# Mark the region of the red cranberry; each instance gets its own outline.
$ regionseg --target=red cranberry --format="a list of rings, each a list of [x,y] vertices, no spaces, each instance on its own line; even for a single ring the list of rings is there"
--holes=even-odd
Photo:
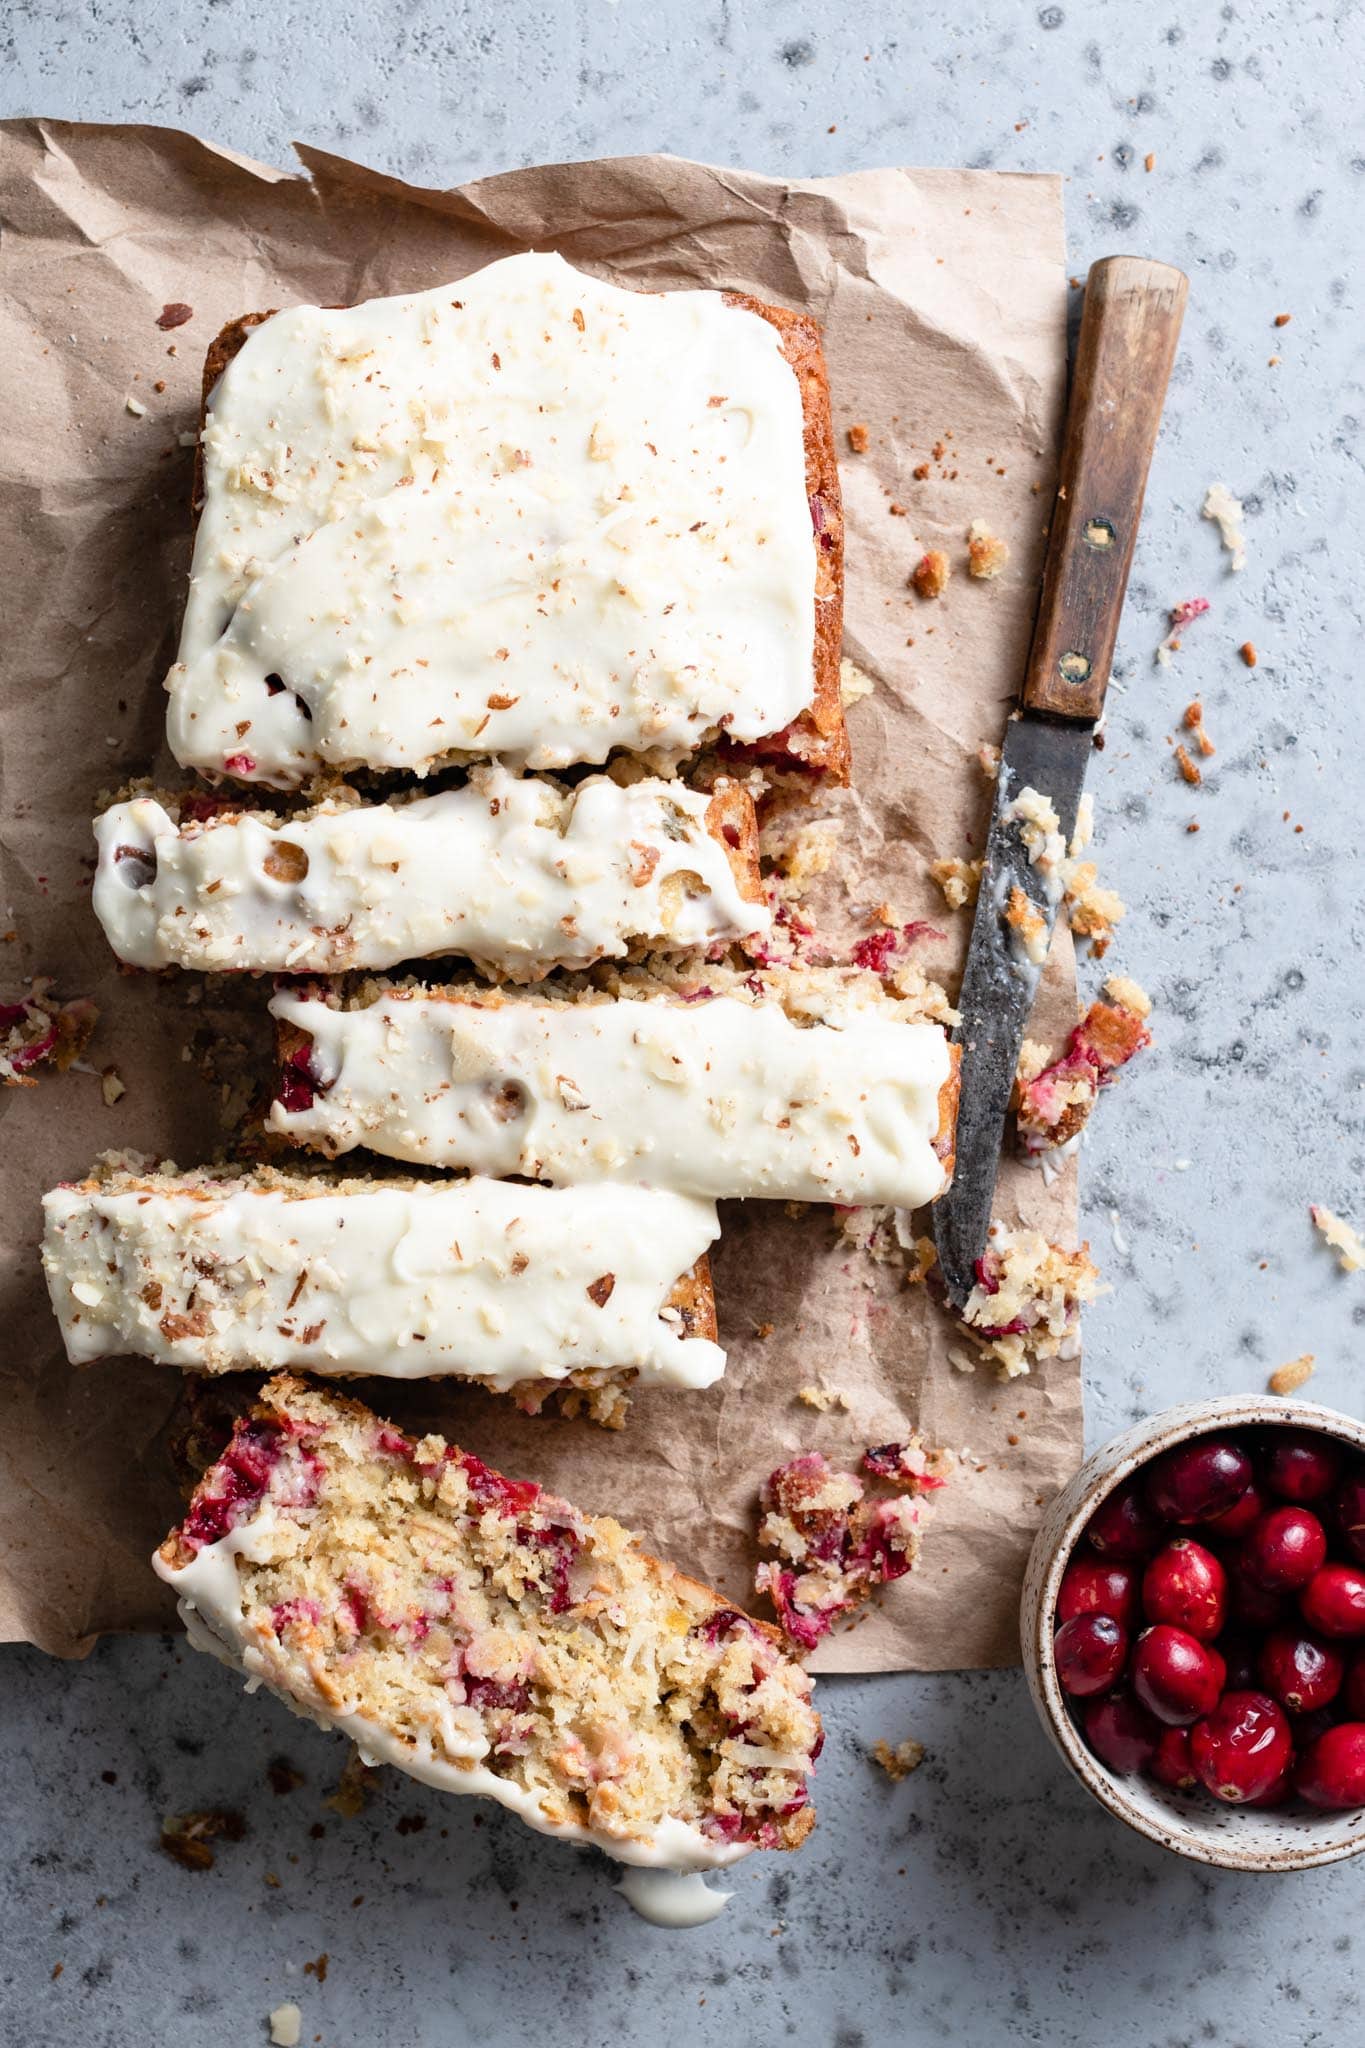
[[[1365,1473],[1358,1470],[1349,1474],[1338,1491],[1334,1504],[1336,1520],[1345,1549],[1356,1562],[1365,1564]]]
[[[1178,1790],[1193,1790],[1198,1782],[1191,1758],[1188,1728],[1168,1726],[1162,1729],[1155,1753],[1148,1766],[1149,1773],[1161,1783]]]
[[[1197,1522],[1221,1513],[1236,1503],[1252,1482],[1252,1463],[1245,1452],[1226,1439],[1204,1438],[1180,1445],[1155,1462],[1148,1477],[1147,1491],[1150,1504],[1163,1519],[1182,1524]]]
[[[1143,1557],[1151,1553],[1161,1541],[1163,1529],[1134,1484],[1117,1489],[1102,1502],[1092,1517],[1086,1531],[1086,1537],[1092,1548],[1106,1558],[1126,1561]]]
[[[1226,1692],[1208,1716],[1196,1722],[1191,1731],[1191,1754],[1197,1776],[1207,1790],[1228,1803],[1244,1803],[1270,1791],[1289,1764],[1292,1756],[1292,1740],[1289,1722],[1282,1708],[1266,1694],[1256,1691]]]
[[[1244,1535],[1265,1509],[1266,1501],[1258,1487],[1253,1482],[1233,1504],[1220,1513],[1205,1517],[1203,1525],[1210,1540],[1221,1543],[1235,1541]]]
[[[1261,1684],[1293,1714],[1311,1713],[1328,1705],[1341,1689],[1346,1663],[1339,1651],[1298,1629],[1280,1628],[1266,1637],[1257,1663]]]
[[[1159,1725],[1131,1695],[1125,1692],[1115,1692],[1091,1702],[1083,1712],[1083,1729],[1089,1746],[1110,1769],[1125,1776],[1143,1770],[1155,1754],[1160,1734]]]
[[[1365,1805],[1365,1722],[1354,1721],[1341,1723],[1322,1734],[1301,1758],[1296,1776],[1297,1789],[1314,1806],[1331,1809],[1343,1809]]]
[[[1059,1589],[1056,1617],[1059,1624],[1066,1623],[1084,1613],[1107,1614],[1127,1630],[1138,1620],[1138,1592],[1136,1574],[1127,1567],[1078,1554],[1068,1567]]]
[[[1229,1574],[1230,1610],[1235,1620],[1244,1627],[1257,1632],[1275,1626],[1285,1615],[1287,1606],[1286,1597],[1263,1586],[1250,1575],[1240,1557],[1232,1562]]]
[[[1295,1430],[1276,1430],[1271,1434],[1269,1452],[1264,1469],[1264,1481],[1269,1491],[1283,1500],[1301,1503],[1315,1501],[1329,1493],[1336,1482],[1341,1466],[1341,1455],[1331,1440],[1317,1434]]]
[[[1342,1695],[1342,1707],[1348,1718],[1365,1721],[1365,1651],[1357,1651],[1348,1668]]]
[[[1077,1615],[1061,1627],[1054,1641],[1054,1657],[1060,1682],[1064,1690],[1073,1697],[1086,1698],[1111,1690],[1122,1672],[1127,1653],[1127,1635],[1111,1616],[1088,1613]]]
[[[1226,1617],[1227,1576],[1220,1561],[1205,1547],[1189,1538],[1177,1538],[1160,1550],[1146,1568],[1142,1585],[1143,1612],[1151,1623],[1169,1623],[1205,1642],[1219,1635]]]
[[[1365,1571],[1358,1567],[1334,1562],[1323,1565],[1307,1583],[1300,1596],[1301,1609],[1311,1628],[1336,1640],[1365,1634]]]
[[[1253,1526],[1244,1543],[1240,1558],[1248,1575],[1270,1592],[1294,1591],[1306,1585],[1327,1559],[1326,1536],[1320,1521],[1305,1508],[1289,1505],[1272,1509]]]
[[[1163,1623],[1148,1629],[1138,1638],[1131,1665],[1132,1684],[1138,1700],[1163,1723],[1183,1726],[1212,1711],[1224,1687],[1225,1664],[1217,1651],[1182,1630]]]
[[[1264,1792],[1244,1802],[1248,1806],[1260,1809],[1275,1808],[1285,1805],[1296,1791],[1293,1758],[1270,1787]]]

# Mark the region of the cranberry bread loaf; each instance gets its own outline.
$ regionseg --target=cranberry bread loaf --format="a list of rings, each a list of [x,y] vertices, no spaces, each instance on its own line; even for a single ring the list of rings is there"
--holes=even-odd
[[[95,910],[118,957],[136,967],[314,973],[380,968],[440,954],[463,954],[488,975],[531,982],[557,966],[579,967],[638,949],[703,949],[767,932],[770,920],[760,881],[754,803],[732,780],[708,795],[653,777],[625,786],[596,775],[569,792],[537,778],[518,779],[496,764],[474,768],[465,787],[382,806],[335,797],[287,817],[200,795],[134,798],[111,807],[96,822]]]
[[[170,745],[178,760],[210,775],[296,788],[323,769],[432,770],[487,755],[534,769],[603,762],[616,749],[676,760],[707,742],[766,743],[782,764],[846,781],[847,743],[838,684],[842,599],[842,518],[819,328],[810,318],[728,292],[630,292],[574,270],[551,253],[508,257],[447,287],[342,309],[300,307],[232,322],[208,353],[195,552],[178,660],[168,676]]]
[[[757,1848],[794,1849],[814,1825],[806,1784],[822,1742],[807,1675],[780,1650],[778,1634],[641,1549],[616,1521],[584,1514],[530,1482],[509,1480],[435,1435],[415,1442],[353,1401],[284,1376],[270,1382],[153,1560],[158,1574],[175,1589],[191,1642],[263,1683],[300,1714],[352,1737],[367,1761],[390,1763],[433,1786],[494,1799],[539,1831],[576,1843],[593,1843],[624,1863],[696,1869],[728,1864]]]
[[[69,1356],[76,1364],[127,1352],[203,1374],[300,1364],[327,1376],[463,1377],[518,1395],[532,1382],[595,1387],[611,1377],[682,1387],[706,1386],[723,1372],[706,1251],[719,1230],[713,1204],[641,1188],[605,1187],[558,1190],[485,1180],[340,1179],[279,1173],[149,1172],[115,1157],[84,1182],[60,1187],[45,1196],[44,1269]]]
[[[805,977],[805,1009],[793,1015],[780,1002],[781,976],[750,976],[737,993],[688,997],[636,981],[627,997],[549,987],[524,997],[468,986],[437,989],[371,983],[358,995],[280,993],[270,1005],[278,1027],[280,1069],[269,1127],[333,1157],[359,1147],[402,1161],[567,1184],[633,1181],[701,1197],[757,1197],[917,1207],[942,1193],[951,1165],[958,1054],[939,1024],[908,1020],[870,975],[846,979],[832,972],[822,1012],[811,1009],[813,976]]]

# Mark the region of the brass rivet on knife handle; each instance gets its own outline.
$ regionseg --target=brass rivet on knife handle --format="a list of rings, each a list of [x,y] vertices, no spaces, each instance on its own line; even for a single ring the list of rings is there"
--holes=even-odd
[[[1023,704],[1032,711],[1093,723],[1102,710],[1147,478],[1188,292],[1188,279],[1172,266],[1130,256],[1097,261],[1089,272],[1071,391],[1058,491],[1052,515],[1039,611],[1023,688]]]

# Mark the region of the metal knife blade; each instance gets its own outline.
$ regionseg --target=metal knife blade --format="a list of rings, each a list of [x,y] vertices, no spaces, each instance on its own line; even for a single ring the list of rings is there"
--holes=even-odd
[[[1020,715],[1007,727],[964,978],[957,1005],[962,1020],[953,1035],[962,1050],[953,1183],[930,1211],[941,1276],[951,1300],[959,1306],[973,1287],[990,1220],[1003,1131],[1021,1043],[1042,970],[1029,959],[1004,914],[1013,887],[1023,889],[1051,933],[1059,902],[1043,872],[1033,864],[1009,809],[1027,787],[1051,800],[1068,844],[1074,832],[1086,767],[1093,745],[1093,726]]]
[[[1181,272],[1148,259],[1112,256],[1091,266],[1072,380],[1060,477],[1051,515],[1039,606],[1017,712],[1008,727],[959,1008],[960,1088],[954,1180],[930,1212],[940,1271],[951,1304],[960,1310],[974,1284],[976,1262],[985,1248],[1004,1126],[1020,1045],[1040,973],[1004,918],[1014,888],[1023,891],[1051,936],[1061,879],[1033,864],[1009,809],[1029,786],[1052,802],[1067,842],[1074,832],[1084,774],[1104,700],[1146,483],[1189,286]]]

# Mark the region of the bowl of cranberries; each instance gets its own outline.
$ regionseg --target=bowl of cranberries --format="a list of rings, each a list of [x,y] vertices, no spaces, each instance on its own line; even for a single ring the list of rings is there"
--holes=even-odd
[[[1365,1849],[1365,1423],[1316,1405],[1266,1397],[1233,1398],[1177,1407],[1124,1433],[1093,1456],[1049,1508],[1028,1563],[1022,1607],[1024,1663],[1039,1715],[1071,1768],[1111,1812],[1162,1845],[1207,1863],[1243,1869],[1288,1870],[1333,1861]]]

